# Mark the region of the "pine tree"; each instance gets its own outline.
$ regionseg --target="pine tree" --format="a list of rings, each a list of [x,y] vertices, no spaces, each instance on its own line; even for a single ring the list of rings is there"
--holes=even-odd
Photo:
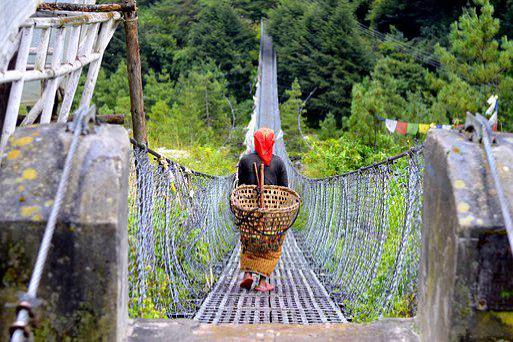
[[[509,129],[513,128],[513,114],[510,109],[513,105],[513,79],[511,75],[513,71],[513,43],[504,36],[500,41],[495,40],[500,28],[499,20],[493,17],[494,9],[489,0],[475,0],[476,7],[466,10],[459,20],[452,25],[449,37],[450,44],[449,48],[437,47],[437,52],[443,65],[444,74],[439,82],[438,97],[433,109],[455,119],[462,120],[466,111],[474,112],[478,111],[483,112],[486,107],[486,98],[495,93],[499,95],[501,110],[499,120],[505,124],[505,128]]]
[[[103,114],[126,114],[130,113],[130,104],[128,80],[126,76],[126,65],[124,61],[121,61],[117,68],[116,72],[107,76],[104,70],[100,70],[94,92],[93,101],[99,109],[99,112]]]
[[[445,123],[447,119],[443,116],[437,117],[432,114],[430,109],[433,99],[430,90],[432,76],[429,71],[420,65],[410,56],[398,51],[395,43],[386,43],[380,48],[384,56],[377,62],[369,78],[353,87],[351,107],[351,114],[346,127],[353,137],[360,139],[364,144],[372,146],[380,145],[382,140],[381,134],[389,134],[378,119],[379,117],[391,119],[396,119],[416,123],[429,123],[433,121],[440,123]],[[395,37],[395,41],[401,37]]]
[[[287,99],[285,102],[280,105],[280,109],[281,125],[284,132],[284,138],[287,145],[287,150],[290,152],[297,152],[301,151],[302,145],[302,139],[298,125],[298,115],[303,130],[305,127],[303,114],[305,113],[304,107],[305,103],[301,98],[302,95],[300,86],[298,80],[295,79],[290,89],[285,92]]]
[[[272,8],[275,7],[278,1],[276,0],[230,0],[231,5],[235,8],[237,12],[241,14],[245,18],[247,18],[254,22],[259,22],[261,18],[267,17],[267,11]]]
[[[356,29],[356,23],[353,12],[353,5],[346,1],[324,0],[309,2],[294,0],[288,0],[280,3],[278,7],[270,12],[270,30],[278,51],[278,76],[282,91],[284,85],[288,86],[297,77],[304,92],[309,93],[315,89],[315,93],[307,104],[309,121],[315,124],[329,112],[333,114],[337,121],[341,122],[343,117],[349,115],[351,89],[354,83],[360,81],[368,72],[373,60],[372,50]]]
[[[333,114],[332,113],[328,113],[326,117],[320,124],[319,134],[319,138],[323,140],[339,138],[341,133],[339,129],[337,129],[337,126],[335,118]]]
[[[214,3],[208,3],[204,5],[198,15],[198,22],[192,27],[188,37],[187,47],[177,55],[175,61],[181,70],[186,70],[193,66],[212,62],[225,74],[228,82],[228,87],[238,100],[250,97],[250,88],[258,57],[258,44],[255,34],[240,19],[232,7],[224,1]]]
[[[175,148],[182,148],[188,146],[210,144],[214,146],[221,144],[227,137],[231,126],[231,109],[227,101],[227,83],[222,74],[214,65],[209,64],[201,67],[196,67],[187,74],[182,75],[173,87],[167,89],[167,96],[163,87],[155,81],[159,78],[167,79],[159,76],[148,77],[145,89],[150,90],[145,93],[151,94],[148,104],[154,103],[148,112],[150,132],[150,140],[159,145]],[[236,104],[235,100],[231,101]]]

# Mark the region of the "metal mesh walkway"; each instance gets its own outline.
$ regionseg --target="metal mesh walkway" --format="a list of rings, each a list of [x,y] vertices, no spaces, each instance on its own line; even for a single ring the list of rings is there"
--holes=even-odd
[[[271,283],[277,287],[270,293],[260,293],[254,290],[248,291],[239,287],[241,276],[239,269],[239,245],[235,248],[219,280],[200,308],[195,318],[203,323],[230,323],[239,324],[278,323],[290,324],[333,323],[342,323],[346,321],[338,306],[333,302],[304,257],[296,242],[293,233],[289,231],[283,250],[283,254],[276,269],[271,278]]]

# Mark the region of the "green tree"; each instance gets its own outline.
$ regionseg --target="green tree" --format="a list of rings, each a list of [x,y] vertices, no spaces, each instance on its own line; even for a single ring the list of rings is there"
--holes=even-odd
[[[262,18],[267,17],[267,11],[275,7],[279,0],[230,0],[230,2],[233,7],[241,16],[250,20],[254,22],[258,22]]]
[[[197,17],[198,22],[193,25],[188,36],[187,46],[176,55],[176,65],[182,70],[187,70],[192,66],[212,62],[225,74],[230,91],[240,100],[250,97],[250,89],[258,57],[258,44],[255,33],[245,24],[241,20],[232,7],[224,1],[214,3],[208,3],[203,5]]]
[[[284,132],[284,137],[288,152],[292,152],[296,153],[301,151],[303,141],[298,126],[298,114],[303,128],[305,128],[303,115],[305,112],[304,107],[305,103],[301,98],[302,95],[300,86],[298,80],[295,79],[290,89],[285,92],[287,100],[280,105],[280,109],[281,125]]]
[[[404,33],[406,37],[411,38],[433,34],[438,37],[444,36],[447,28],[453,20],[455,20],[461,12],[461,8],[467,3],[467,0],[457,0],[453,1],[439,0],[373,0],[370,5],[369,13],[367,17],[375,28],[382,32],[389,32],[390,28],[394,27]]]
[[[323,140],[338,138],[340,135],[340,131],[337,127],[336,121],[334,115],[330,112],[326,117],[320,124],[319,134],[319,138]]]
[[[220,71],[214,65],[207,65],[193,69],[186,75],[182,75],[170,92],[170,96],[156,96],[148,114],[150,119],[148,123],[150,138],[154,145],[176,148],[183,148],[188,146],[210,144],[214,146],[221,144],[227,138],[231,125],[231,109],[227,100],[227,83]],[[149,79],[146,87],[152,86],[159,93],[156,81]],[[231,103],[237,103],[232,98]]]
[[[500,28],[499,20],[493,17],[494,9],[488,0],[475,0],[476,7],[466,10],[459,20],[452,25],[449,36],[450,46],[446,48],[437,45],[437,52],[443,65],[441,78],[437,81],[438,93],[437,99],[433,107],[433,111],[441,113],[456,120],[462,120],[466,111],[474,112],[478,111],[483,112],[486,107],[486,99],[496,92],[499,96],[501,109],[499,119],[503,122],[506,129],[513,129],[513,116],[511,110],[513,103],[513,81],[512,77],[513,67],[513,43],[504,36],[499,42],[496,38]]]
[[[97,105],[101,114],[123,114],[128,115],[130,112],[130,102],[128,80],[126,76],[126,65],[124,61],[121,61],[118,66],[115,72],[109,75],[103,70],[100,71],[96,84],[93,98],[93,102]]]
[[[189,33],[191,29],[197,21],[197,16],[200,10],[200,2],[197,0],[161,0],[146,8],[142,9],[140,13],[141,53],[149,67],[159,72],[165,70],[172,73],[174,80],[178,77],[182,71],[176,68],[174,62],[177,53],[182,49],[186,48]]]
[[[310,124],[317,124],[328,112],[332,112],[339,124],[343,117],[349,115],[351,89],[354,83],[360,81],[368,72],[373,60],[373,53],[366,41],[360,36],[353,12],[353,5],[346,1],[324,0],[309,2],[294,0],[284,0],[275,9],[270,11],[270,32],[273,37],[278,53],[278,71],[279,83],[282,90],[290,85],[294,79],[298,79],[303,91],[309,93],[315,89],[315,93],[307,104],[308,116]]]
[[[377,147],[381,145],[383,141],[381,133],[389,134],[385,129],[383,124],[377,119],[381,117],[391,119],[397,119],[417,123],[429,123],[433,121],[440,123],[447,122],[445,116],[437,116],[432,114],[430,108],[433,101],[431,86],[431,80],[432,76],[428,70],[420,65],[409,55],[399,52],[395,42],[388,42],[381,47],[381,52],[384,56],[377,62],[369,77],[353,87],[351,107],[351,115],[345,126],[353,136],[356,136],[365,144]],[[388,145],[388,138],[383,142]]]

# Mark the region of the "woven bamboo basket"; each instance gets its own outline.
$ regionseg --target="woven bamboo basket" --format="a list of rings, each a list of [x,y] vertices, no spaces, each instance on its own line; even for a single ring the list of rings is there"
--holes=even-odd
[[[285,232],[292,226],[296,219],[300,208],[300,196],[293,190],[286,187],[270,185],[264,185],[262,191],[257,185],[243,185],[234,189],[231,194],[230,201],[231,209],[236,219],[236,223],[240,230],[241,240],[244,250],[257,254],[264,254],[268,252],[275,252],[279,250],[285,236]]]

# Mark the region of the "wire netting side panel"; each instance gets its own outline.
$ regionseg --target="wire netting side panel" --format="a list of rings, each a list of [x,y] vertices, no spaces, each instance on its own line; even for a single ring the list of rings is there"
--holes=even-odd
[[[309,179],[293,173],[291,177],[296,178],[295,184],[302,183],[302,189],[304,226],[297,236],[300,244],[319,277],[337,303],[343,307],[345,312],[358,320],[370,320],[379,318],[385,315],[415,315],[417,271],[419,260],[420,244],[422,197],[423,158],[421,149],[414,149],[403,157],[349,174],[319,180]]]
[[[213,177],[195,173],[175,163],[162,160],[153,160],[145,150],[135,147],[130,180],[129,211],[129,310],[131,317],[159,318],[192,317],[214,284],[222,269],[227,255],[235,247],[237,236],[232,221],[228,205],[228,198],[233,182],[233,177]]]

